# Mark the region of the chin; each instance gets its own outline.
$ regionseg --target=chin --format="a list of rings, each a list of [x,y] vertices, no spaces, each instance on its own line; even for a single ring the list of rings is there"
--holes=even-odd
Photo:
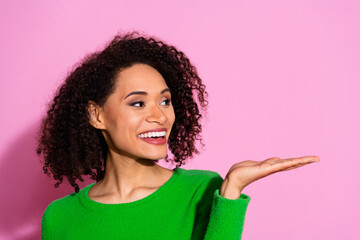
[[[166,152],[162,154],[160,154],[157,152],[158,153],[151,154],[147,154],[143,157],[150,160],[160,160],[164,159],[167,155],[167,152]]]

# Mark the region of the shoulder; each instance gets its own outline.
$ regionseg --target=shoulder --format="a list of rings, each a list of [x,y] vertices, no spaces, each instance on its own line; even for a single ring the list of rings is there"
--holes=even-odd
[[[182,176],[182,182],[190,185],[197,188],[197,190],[202,192],[208,190],[213,191],[220,188],[223,181],[223,179],[220,175],[220,174],[214,171],[207,170],[193,169],[185,170],[187,169],[182,169],[181,168],[180,173]]]
[[[74,201],[74,198],[76,198],[76,194],[72,194],[68,195],[59,199],[57,199],[51,202],[46,208],[43,215],[43,220],[49,221],[53,221],[53,219],[68,213],[70,211],[74,211],[72,210],[76,207],[75,206],[76,201]]]
[[[50,203],[46,208],[44,212],[43,218],[51,218],[60,216],[68,214],[71,212],[77,211],[80,206],[80,196],[84,190],[90,186],[91,184],[82,189],[77,193],[74,192],[61,198],[55,200]]]
[[[59,199],[55,200],[48,205],[45,210],[42,217],[41,226],[41,233],[42,239],[46,239],[53,235],[57,228],[56,226],[61,226],[70,210],[71,212],[73,208],[71,205],[75,201],[71,200],[74,198],[75,194],[71,194],[66,196]]]
[[[55,200],[50,203],[46,208],[43,214],[41,224],[41,233],[42,239],[49,239],[55,236],[60,236],[62,233],[62,229],[72,223],[71,219],[73,219],[79,211],[80,205],[81,207],[80,200],[80,195],[84,189],[86,189],[89,185],[75,194],[75,192],[61,198]]]
[[[219,179],[223,180],[219,173],[218,173],[214,171],[207,170],[193,169],[188,169],[190,170],[184,169],[180,169],[180,171],[181,175],[193,180],[200,180],[198,181],[213,179]]]

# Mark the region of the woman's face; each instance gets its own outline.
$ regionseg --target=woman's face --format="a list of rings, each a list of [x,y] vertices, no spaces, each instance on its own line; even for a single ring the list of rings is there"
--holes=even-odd
[[[105,104],[99,113],[99,118],[102,122],[103,130],[103,134],[108,144],[110,150],[124,156],[136,159],[143,159],[158,160],[166,157],[167,153],[167,142],[175,119],[175,115],[171,100],[171,93],[163,77],[157,70],[150,66],[145,64],[136,64],[120,72],[117,77],[117,83],[115,92],[109,96]],[[149,138],[150,133],[152,137]],[[155,134],[156,138],[153,138]]]

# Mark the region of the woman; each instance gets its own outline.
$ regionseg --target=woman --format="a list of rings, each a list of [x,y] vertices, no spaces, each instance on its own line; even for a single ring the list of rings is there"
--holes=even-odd
[[[186,56],[175,48],[153,38],[145,37],[134,32],[123,35],[117,35],[104,50],[86,57],[68,77],[57,93],[43,121],[39,134],[37,153],[44,158],[44,172],[57,180],[55,187],[59,186],[65,177],[75,189],[74,193],[52,202],[45,211],[42,221],[42,239],[222,239],[237,239],[241,238],[245,215],[250,197],[241,193],[246,186],[256,180],[276,172],[292,169],[320,160],[315,156],[311,156],[287,159],[271,158],[264,161],[243,161],[232,166],[224,179],[216,172],[201,170],[187,170],[179,168],[198,151],[195,145],[196,140],[200,140],[201,126],[199,122],[202,116],[196,100],[204,111],[207,105],[207,95],[205,88],[194,67]],[[76,180],[82,181],[85,174],[97,181],[80,190]],[[157,165],[159,159],[175,162],[177,166],[171,170]],[[168,146],[174,158],[168,157]]]

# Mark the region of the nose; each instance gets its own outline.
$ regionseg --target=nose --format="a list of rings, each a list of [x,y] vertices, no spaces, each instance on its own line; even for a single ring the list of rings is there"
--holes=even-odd
[[[155,106],[151,108],[147,117],[147,121],[150,122],[156,122],[160,124],[164,124],[167,120],[167,116],[164,114],[163,110],[158,107],[159,106]]]

